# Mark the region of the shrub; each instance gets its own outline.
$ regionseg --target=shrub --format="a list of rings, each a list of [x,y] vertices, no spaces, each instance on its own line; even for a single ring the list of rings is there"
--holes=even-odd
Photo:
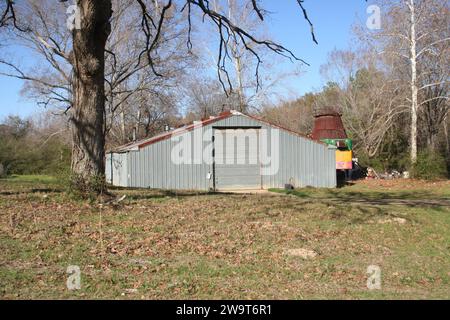
[[[107,194],[106,184],[104,175],[90,177],[89,179],[84,178],[83,176],[72,173],[70,173],[62,178],[67,189],[67,193],[76,199],[83,199],[93,201],[101,194]]]
[[[416,163],[411,167],[411,177],[418,179],[431,180],[435,180],[449,177],[448,176],[447,166],[445,159],[439,153],[429,150],[427,150],[419,153]]]

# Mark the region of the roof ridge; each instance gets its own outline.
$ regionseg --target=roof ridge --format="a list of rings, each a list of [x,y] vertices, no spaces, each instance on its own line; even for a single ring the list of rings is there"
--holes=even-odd
[[[314,140],[313,138],[306,135],[284,127],[270,122],[260,118],[235,110],[228,110],[220,113],[219,115],[210,117],[206,119],[200,121],[196,120],[191,123],[186,125],[182,127],[176,128],[170,131],[160,133],[154,136],[135,141],[115,148],[110,150],[109,149],[109,153],[114,152],[122,152],[131,151],[135,149],[135,148],[139,149],[151,144],[164,140],[168,138],[194,129],[199,126],[205,126],[218,121],[234,116],[244,116],[257,121],[264,123],[268,125],[291,133],[296,135],[300,137],[311,141],[318,144],[327,145],[320,141]]]

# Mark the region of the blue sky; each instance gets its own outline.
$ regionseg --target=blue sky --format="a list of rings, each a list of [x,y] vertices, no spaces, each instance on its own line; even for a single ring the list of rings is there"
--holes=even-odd
[[[265,7],[273,13],[270,24],[270,31],[273,36],[286,47],[293,51],[296,55],[311,65],[303,68],[305,72],[302,76],[291,80],[289,85],[294,89],[296,94],[301,95],[311,91],[317,91],[323,86],[324,82],[320,74],[320,66],[326,63],[329,52],[335,49],[346,49],[351,47],[352,37],[351,27],[358,21],[364,21],[368,15],[366,11],[371,2],[366,2],[362,0],[305,0],[304,5],[308,12],[309,18],[313,22],[318,45],[314,44],[311,38],[309,26],[303,18],[296,0],[283,0],[279,1],[265,0]]]
[[[293,51],[297,56],[307,61],[311,65],[304,68],[305,73],[300,77],[289,81],[289,87],[299,96],[307,92],[318,90],[323,85],[320,73],[320,66],[326,62],[328,53],[336,48],[341,49],[348,48],[351,44],[351,26],[358,20],[367,17],[366,8],[371,4],[361,0],[305,0],[304,4],[315,26],[315,30],[319,45],[314,44],[309,33],[309,26],[304,20],[296,0],[263,0],[263,7],[273,13],[268,20],[269,30],[274,39]],[[10,114],[17,114],[23,116],[27,116],[42,110],[35,102],[26,100],[19,94],[23,84],[20,80],[0,76],[0,119]],[[28,65],[33,61],[26,61]]]

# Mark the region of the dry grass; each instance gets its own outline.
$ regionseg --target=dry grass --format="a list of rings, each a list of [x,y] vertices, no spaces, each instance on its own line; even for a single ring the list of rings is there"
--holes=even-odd
[[[105,206],[72,200],[65,195],[52,180],[37,180],[31,178],[0,182],[0,294],[3,299],[42,298],[116,298],[177,299],[226,298],[230,299],[369,298],[450,298],[450,235],[449,182],[430,184],[394,182],[388,187],[375,182],[366,182],[336,190],[302,189],[288,195],[228,195],[185,192],[178,193],[146,190],[115,190],[116,194],[127,194],[126,200],[116,206]],[[369,291],[366,286],[368,265],[379,265],[382,271],[382,290]],[[81,270],[81,290],[69,291],[66,287],[68,265],[79,265]],[[304,252],[297,248],[316,253],[305,258],[288,252]],[[405,223],[400,223],[395,218],[405,219]],[[404,188],[413,184],[418,188]]]

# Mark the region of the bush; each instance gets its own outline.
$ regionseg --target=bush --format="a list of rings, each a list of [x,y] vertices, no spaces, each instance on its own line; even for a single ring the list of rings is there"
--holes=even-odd
[[[67,174],[69,175],[61,176],[67,189],[66,190],[68,194],[76,199],[81,199],[94,201],[99,195],[103,194],[107,194],[106,181],[104,175],[90,177],[89,179],[84,178],[83,176],[72,173]]]
[[[418,153],[417,161],[411,168],[411,177],[418,179],[431,180],[435,180],[449,177],[448,176],[447,165],[445,159],[439,153],[429,150]]]
[[[62,135],[49,138],[49,133],[55,129],[42,128],[34,125],[29,120],[23,120],[17,117],[10,117],[0,123],[0,162],[3,166],[4,174],[17,174],[21,175],[40,174],[54,175],[59,171],[70,168],[71,148]]]

